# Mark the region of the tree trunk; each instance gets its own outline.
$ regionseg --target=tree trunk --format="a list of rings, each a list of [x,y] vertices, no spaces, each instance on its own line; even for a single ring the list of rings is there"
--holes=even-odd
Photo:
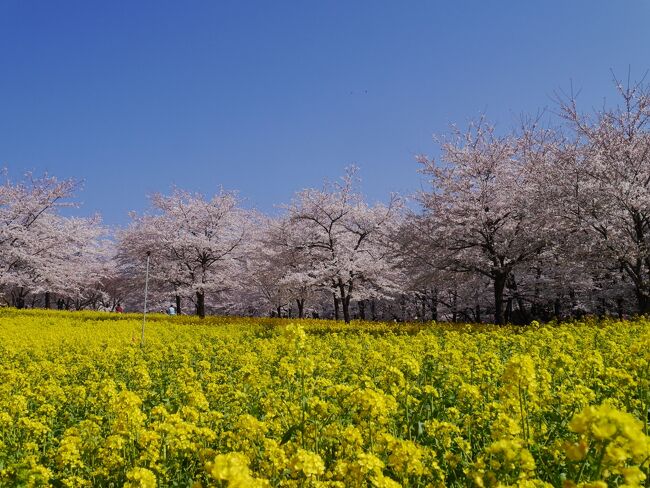
[[[371,313],[372,321],[376,321],[377,320],[376,313],[376,304],[375,299],[372,299],[371,302]]]
[[[482,323],[481,312],[480,304],[477,304],[475,308],[475,321],[478,323]]]
[[[280,318],[282,317],[282,307],[280,304],[276,309],[277,317]]]
[[[346,288],[343,282],[339,278],[338,286],[341,296],[341,303],[343,311],[343,316],[345,323],[350,323],[350,303],[351,295],[349,292],[351,290],[351,286],[346,293]]]
[[[520,319],[521,325],[523,325],[527,324],[531,321],[531,317],[532,311],[530,314],[529,312],[526,308],[525,304],[522,298],[518,294],[517,299],[517,303],[518,309],[520,313]]]
[[[457,302],[457,292],[455,289],[452,296],[452,323],[456,323],[458,319]]]
[[[513,300],[510,296],[507,300],[505,310],[503,323],[506,324],[511,322],[512,320],[513,304]]]
[[[363,300],[361,300],[357,302],[359,313],[359,317],[361,320],[365,320],[366,319],[365,312],[365,301]]]
[[[636,294],[637,301],[639,314],[642,315],[647,314],[650,310],[650,301],[647,294],[642,290],[637,287]]]
[[[18,294],[15,299],[15,304],[16,308],[20,309],[24,309],[26,305],[25,301],[25,297],[26,295],[23,288],[19,288],[18,290]]]
[[[335,320],[337,320],[338,322],[340,315],[340,305],[339,298],[334,293],[334,302]]]
[[[619,298],[616,299],[617,313],[619,320],[622,320],[623,318],[623,299],[619,297]]]
[[[438,292],[436,288],[434,288],[433,290],[432,288],[431,309],[431,320],[433,321],[437,321],[438,319]]]
[[[555,299],[554,304],[554,313],[555,319],[559,321],[561,318],[561,302],[559,297]]]
[[[576,290],[570,289],[569,294],[570,301],[571,305],[570,312],[571,316],[575,317],[577,314],[577,299],[575,291]]]
[[[507,285],[508,289],[511,290],[514,299],[516,300],[518,312],[518,317],[509,320],[518,324],[525,324],[530,322],[529,316],[522,298],[518,291],[518,287],[514,276],[511,272]]]
[[[503,296],[504,288],[506,283],[507,273],[498,273],[494,275],[494,289],[495,311],[495,323],[500,325],[504,324],[503,308]]]
[[[181,297],[178,295],[175,296],[176,306],[176,311],[177,315],[181,315]]]
[[[298,316],[300,319],[304,318],[304,306],[305,300],[304,298],[302,299],[296,299],[296,301],[298,308]]]
[[[199,318],[204,319],[205,317],[205,293],[202,291],[197,291],[196,294],[196,312],[199,317]]]
[[[46,309],[50,309],[51,303],[51,295],[49,291],[45,293],[45,307]]]
[[[346,297],[341,300],[342,305],[344,322],[346,323],[350,323],[350,311],[349,307],[350,303],[350,295],[347,295]]]

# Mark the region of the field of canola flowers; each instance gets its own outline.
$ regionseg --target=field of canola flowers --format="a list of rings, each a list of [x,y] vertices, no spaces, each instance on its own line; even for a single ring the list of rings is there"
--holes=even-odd
[[[290,487],[561,486],[566,487],[649,486],[650,321],[625,322],[605,321],[517,328],[480,326],[354,323],[348,326],[333,322],[256,319],[208,319],[200,323],[192,318],[152,316],[144,348],[139,345],[140,317],[93,313],[19,311],[0,309],[0,486],[131,487],[285,486]]]

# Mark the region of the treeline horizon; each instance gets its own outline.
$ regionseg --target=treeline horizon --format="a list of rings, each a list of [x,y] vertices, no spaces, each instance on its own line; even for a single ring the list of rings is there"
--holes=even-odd
[[[435,139],[442,153],[439,160],[420,155],[416,161],[429,186],[406,198],[392,193],[383,203],[369,204],[360,191],[358,169],[350,166],[339,180],[297,192],[277,216],[245,208],[237,192],[218,189],[210,196],[175,188],[169,193],[151,195],[149,210],[131,214],[128,226],[112,229],[102,224],[99,216],[89,218],[62,216],[61,208],[70,206],[79,182],[29,174],[16,183],[7,177],[0,187],[0,293],[5,305],[44,308],[142,311],[146,262],[149,255],[149,311],[161,311],[173,304],[179,313],[327,318],[402,321],[425,320],[527,324],[533,320],[578,318],[586,314],[624,316],[650,313],[650,88],[644,83],[615,81],[619,103],[596,110],[582,111],[574,94],[560,95],[550,123],[538,116],[524,117],[518,126],[501,135],[484,116]],[[418,208],[407,207],[404,199],[413,198]]]

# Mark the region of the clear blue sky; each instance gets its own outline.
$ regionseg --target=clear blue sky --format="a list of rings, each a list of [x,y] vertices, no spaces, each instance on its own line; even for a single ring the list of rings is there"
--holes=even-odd
[[[414,154],[436,152],[430,135],[445,131],[451,121],[463,124],[483,111],[505,129],[522,113],[553,105],[550,98],[555,89],[568,87],[572,79],[587,107],[601,105],[603,97],[612,98],[610,68],[625,78],[629,65],[638,77],[650,68],[650,0],[443,1],[150,1],[56,1],[0,0],[0,164],[16,175],[28,169],[86,181],[79,195],[83,215],[100,210],[108,224],[126,224],[128,210],[144,210],[149,192],[167,191],[174,185],[211,194],[219,185],[238,190],[250,203],[265,211],[289,200],[293,192],[307,186],[319,186],[324,178],[336,178],[351,162],[360,165],[364,191],[371,200],[382,199],[389,191],[412,192],[421,185]]]

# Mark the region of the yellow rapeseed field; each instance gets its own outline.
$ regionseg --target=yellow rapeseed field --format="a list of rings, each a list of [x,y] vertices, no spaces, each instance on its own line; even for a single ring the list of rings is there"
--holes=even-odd
[[[144,347],[140,345],[141,318],[136,315],[0,310],[0,486],[204,487],[213,486],[248,487],[262,486],[305,487],[548,486],[565,487],[648,486],[650,447],[648,420],[650,401],[650,321],[596,321],[522,328],[482,326],[354,323],[348,326],[333,322],[256,319],[206,319],[151,317]]]

